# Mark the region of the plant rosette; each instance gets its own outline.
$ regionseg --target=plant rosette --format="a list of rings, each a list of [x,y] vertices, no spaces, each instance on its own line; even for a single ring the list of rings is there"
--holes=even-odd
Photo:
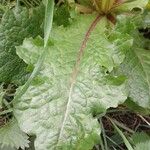
[[[148,1],[144,0],[123,1],[105,0],[99,1],[78,0],[79,4],[75,4],[77,10],[83,13],[76,16],[76,18],[66,27],[54,25],[51,34],[50,43],[47,44],[46,49],[43,46],[43,41],[41,37],[25,39],[22,45],[17,47],[17,55],[21,58],[28,64],[35,66],[35,72],[24,86],[18,88],[13,102],[14,110],[14,115],[19,123],[19,127],[26,133],[30,135],[36,135],[35,144],[35,150],[79,150],[92,149],[93,145],[99,142],[99,124],[96,118],[92,117],[104,112],[111,107],[116,107],[127,99],[128,95],[126,84],[126,77],[122,76],[114,76],[110,73],[114,68],[119,67],[124,60],[126,53],[133,45],[133,37],[125,31],[130,32],[134,30],[134,25],[125,22],[123,29],[121,23],[116,24],[112,30],[108,29],[107,22],[108,18],[111,22],[115,23],[115,15],[124,12],[131,12],[136,7],[143,9],[146,5]],[[43,54],[45,58],[40,65],[37,63]],[[90,14],[86,14],[89,12],[85,9],[92,10]],[[49,29],[49,24],[46,25],[47,29]]]
[[[79,0],[79,4],[75,4],[76,10],[77,11],[83,13],[91,13],[96,12],[100,15],[105,16],[112,22],[114,23],[116,15],[123,14],[123,13],[127,13],[131,12],[134,8],[139,8],[137,9],[143,11],[143,8],[148,4],[148,0],[84,0],[82,3],[82,0]]]

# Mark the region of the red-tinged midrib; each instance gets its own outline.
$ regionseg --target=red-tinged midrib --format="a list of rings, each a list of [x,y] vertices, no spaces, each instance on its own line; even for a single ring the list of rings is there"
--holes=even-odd
[[[95,19],[91,24],[88,30],[85,35],[80,47],[77,58],[76,63],[71,76],[70,85],[76,81],[77,75],[79,70],[79,66],[84,52],[85,47],[86,48],[88,40],[91,34],[91,33],[95,28],[97,24],[101,19],[103,16],[102,15],[98,15]]]
[[[64,115],[60,129],[59,136],[58,134],[57,145],[62,137],[64,128],[67,118],[69,111],[71,101],[72,91],[73,93],[74,84],[76,81],[77,76],[79,71],[79,68],[83,54],[85,49],[87,45],[88,40],[92,32],[95,28],[96,26],[103,16],[102,15],[98,15],[91,24],[86,33],[80,47],[76,61],[75,67],[73,69],[71,76],[70,83],[69,92],[68,99],[66,107],[64,114]]]

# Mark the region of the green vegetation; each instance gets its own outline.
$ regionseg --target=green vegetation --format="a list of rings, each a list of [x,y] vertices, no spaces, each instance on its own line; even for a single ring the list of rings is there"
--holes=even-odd
[[[1,16],[0,25],[0,150],[8,150],[75,150],[149,150],[150,144],[150,49],[150,16],[148,0],[63,0],[53,1],[55,0],[20,0],[14,1],[8,0],[0,0],[0,12]]]

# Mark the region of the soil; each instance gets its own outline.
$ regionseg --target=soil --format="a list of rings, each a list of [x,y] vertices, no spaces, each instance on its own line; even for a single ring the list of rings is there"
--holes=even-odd
[[[111,138],[112,137],[116,134],[116,133],[112,124],[110,120],[111,118],[114,121],[116,121],[123,125],[127,130],[123,128],[119,127],[125,134],[126,135],[130,136],[134,133],[131,132],[144,132],[150,135],[150,126],[149,127],[148,123],[150,124],[150,116],[142,116],[129,110],[123,106],[124,107],[120,106],[119,107],[115,109],[111,109],[107,111],[111,113],[108,113],[104,116],[102,117],[102,121],[105,131],[106,135]],[[119,146],[120,146],[120,148],[116,147],[117,150],[127,150],[126,146],[125,145],[121,143]],[[99,145],[97,148],[95,146],[94,150],[101,150]],[[147,123],[145,121],[146,119]],[[111,112],[112,110],[112,114]],[[113,148],[111,149],[113,150]]]
[[[115,120],[132,130],[138,132],[136,131],[140,132],[142,131],[147,133],[150,134],[150,126],[148,126],[148,124],[143,120],[146,119],[145,120],[150,123],[150,116],[142,116],[144,119],[142,119],[138,114],[128,111],[123,112],[121,111],[119,112],[115,112],[107,114],[107,116],[114,120]],[[108,135],[112,132],[113,128],[111,123],[109,119],[104,116],[102,120],[103,120],[104,128],[108,130],[107,131]],[[116,110],[118,111],[118,109]]]

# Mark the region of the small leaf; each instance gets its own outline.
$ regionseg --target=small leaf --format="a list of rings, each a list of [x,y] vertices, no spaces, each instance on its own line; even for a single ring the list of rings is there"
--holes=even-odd
[[[4,146],[9,147],[9,146],[13,148],[18,148],[16,149],[20,148],[24,149],[24,148],[29,146],[28,136],[20,130],[19,126],[18,125],[16,120],[14,118],[13,120],[9,122],[9,123],[4,126],[0,128],[0,144],[2,149]]]

